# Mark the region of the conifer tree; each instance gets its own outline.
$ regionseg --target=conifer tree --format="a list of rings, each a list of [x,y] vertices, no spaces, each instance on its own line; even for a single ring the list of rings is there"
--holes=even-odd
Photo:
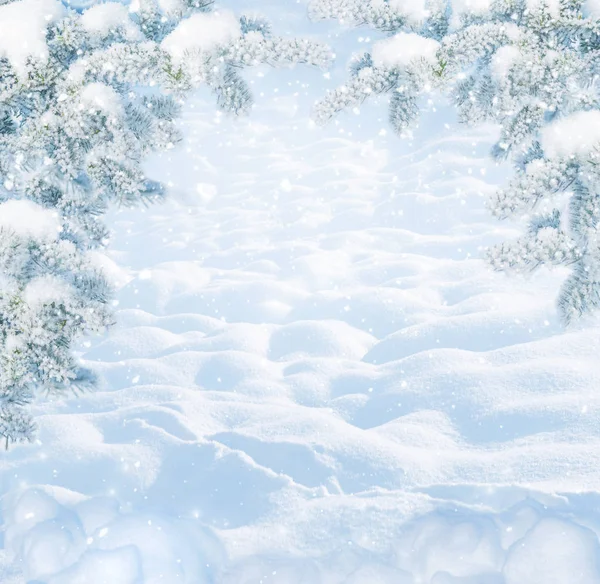
[[[237,114],[248,112],[253,98],[240,72],[244,67],[262,63],[277,65],[300,63],[327,65],[329,49],[312,41],[274,37],[267,22],[255,17],[236,17],[228,11],[216,11],[208,0],[140,0],[128,7],[111,1],[77,12],[53,0],[19,0],[0,4],[0,434],[7,443],[32,439],[35,425],[26,407],[37,394],[89,389],[97,383],[93,372],[83,367],[72,349],[82,335],[103,330],[112,323],[111,288],[90,251],[106,246],[110,236],[102,217],[112,204],[135,205],[157,201],[165,195],[163,186],[145,175],[141,165],[150,152],[172,148],[182,139],[175,123],[185,94],[202,84],[210,86],[219,108]]]
[[[598,80],[600,60],[600,4],[594,0],[312,0],[310,7],[312,18],[332,18],[385,30],[391,37],[373,44],[372,50],[356,61],[349,83],[327,95],[315,108],[315,118],[322,122],[351,105],[378,93],[390,94],[390,123],[399,134],[418,119],[420,96],[435,89],[445,93],[456,107],[461,121],[471,124],[489,121],[501,124],[501,134],[491,153],[498,160],[510,159],[516,172],[507,187],[499,190],[489,203],[492,213],[501,219],[525,219],[529,225],[520,239],[492,247],[486,254],[493,267],[499,270],[533,271],[543,265],[568,266],[570,273],[557,299],[560,312],[566,324],[600,308],[600,122]]]

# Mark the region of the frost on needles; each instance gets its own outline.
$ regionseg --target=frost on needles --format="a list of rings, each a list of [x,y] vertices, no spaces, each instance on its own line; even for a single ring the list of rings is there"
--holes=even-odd
[[[203,84],[210,87],[221,109],[238,114],[249,110],[253,99],[240,71],[244,67],[262,63],[273,65],[304,63],[325,66],[330,57],[327,47],[307,40],[273,37],[267,22],[251,17],[238,18],[228,11],[216,11],[207,0],[137,0],[128,7],[109,1],[79,13],[54,0],[0,1],[0,434],[7,443],[32,439],[35,427],[26,407],[38,393],[60,393],[94,387],[96,376],[82,365],[72,349],[82,335],[100,331],[112,323],[110,284],[90,252],[108,244],[109,232],[101,219],[111,204],[134,205],[155,201],[163,196],[163,186],[145,176],[141,165],[150,152],[172,148],[182,139],[175,124],[184,94]]]
[[[532,271],[543,265],[568,265],[570,273],[559,295],[558,306],[566,324],[600,308],[600,109],[598,77],[600,70],[600,2],[593,0],[311,0],[309,11],[314,19],[334,18],[343,22],[370,26],[387,32],[390,38],[374,43],[372,50],[356,59],[347,84],[327,94],[315,109],[315,118],[321,122],[375,94],[390,94],[390,123],[399,135],[413,124],[419,115],[418,98],[436,89],[449,96],[464,123],[496,122],[502,131],[491,155],[512,161],[516,173],[506,188],[499,190],[490,202],[491,211],[500,219],[524,219],[528,224],[521,238],[491,248],[486,255],[494,268],[500,270]]]

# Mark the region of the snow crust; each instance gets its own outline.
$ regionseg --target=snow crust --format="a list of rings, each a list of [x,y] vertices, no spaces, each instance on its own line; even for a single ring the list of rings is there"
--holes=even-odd
[[[542,130],[541,137],[541,143],[545,153],[552,158],[567,158],[571,156],[581,156],[589,153],[592,149],[600,144],[600,111],[581,111],[559,120],[549,125]]]
[[[56,212],[46,209],[35,203],[25,199],[21,200],[12,199],[0,204],[0,227],[14,232],[20,237],[36,239],[55,239],[59,233],[60,227],[60,223]]]
[[[205,13],[197,13],[182,21],[162,42],[162,48],[168,52],[176,62],[180,62],[187,52],[197,51],[208,52],[221,45],[225,45],[241,35],[240,23],[232,11],[222,10],[217,12]]]
[[[18,75],[25,75],[28,59],[44,62],[48,59],[48,49],[46,43],[46,28],[65,14],[65,7],[56,0],[20,0],[0,6],[0,56],[8,59]]]
[[[141,33],[131,20],[128,7],[118,2],[107,2],[95,5],[84,11],[81,17],[81,23],[85,30],[94,38],[102,38],[107,36],[111,32],[117,30],[122,30],[125,34],[126,38],[134,40],[142,37]]]
[[[413,60],[421,58],[429,62],[434,63],[439,44],[438,42],[432,39],[425,38],[415,33],[406,33],[402,32],[390,38],[374,43],[372,53],[373,62],[376,66],[393,68],[406,66]]]

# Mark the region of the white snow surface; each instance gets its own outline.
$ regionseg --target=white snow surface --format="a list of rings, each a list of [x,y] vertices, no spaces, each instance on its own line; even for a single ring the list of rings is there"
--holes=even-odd
[[[59,233],[60,225],[59,219],[57,213],[28,200],[16,200],[12,199],[0,204],[0,229],[4,228],[11,231],[24,238],[41,239],[56,239]]]
[[[94,82],[86,85],[82,88],[80,95],[80,102],[84,109],[90,109],[103,111],[107,114],[115,117],[120,115],[123,109],[120,96],[113,88],[105,84],[98,82]]]
[[[390,6],[406,16],[412,22],[422,22],[428,15],[428,6],[427,0],[390,0]]]
[[[401,141],[386,129],[382,105],[366,106],[323,129],[310,124],[307,116],[316,97],[345,78],[344,57],[357,50],[359,31],[345,31],[336,46],[340,63],[327,81],[318,70],[302,69],[249,76],[258,103],[249,120],[230,120],[216,114],[213,105],[190,99],[182,123],[186,144],[148,162],[148,173],[172,184],[172,201],[162,206],[113,213],[110,224],[116,235],[108,261],[119,281],[117,325],[111,334],[80,347],[85,364],[95,366],[105,381],[99,392],[34,405],[40,441],[12,448],[3,456],[0,479],[4,552],[0,552],[0,582],[10,584],[478,584],[600,584],[600,362],[600,329],[594,325],[562,331],[553,302],[565,273],[558,271],[520,279],[492,273],[479,258],[483,247],[518,234],[516,227],[490,218],[484,200],[507,176],[487,156],[496,131],[462,129],[436,101],[412,138]],[[289,6],[246,1],[243,8],[260,7],[282,30],[313,31]]]
[[[597,19],[600,18],[600,0],[585,0],[584,6],[586,13],[589,17]]]
[[[494,54],[492,58],[491,69],[493,77],[498,81],[504,80],[507,76],[511,69],[521,57],[521,54],[517,46],[507,45],[499,48]]]
[[[561,0],[526,0],[526,5],[529,10],[533,11],[537,11],[543,8],[548,9],[549,14],[556,18],[560,17],[560,8]]]
[[[394,67],[403,67],[407,65],[412,61],[416,59],[424,59],[431,63],[435,62],[435,57],[439,46],[438,42],[432,39],[425,38],[415,33],[407,33],[401,32],[387,39],[374,43],[372,51],[372,56],[373,62],[376,66],[393,68]]]
[[[48,49],[46,43],[46,32],[47,26],[65,14],[65,7],[56,0],[17,0],[17,1],[0,6],[0,57],[7,58],[19,76],[25,75],[29,58],[35,61],[46,61],[48,57]]]
[[[558,120],[542,129],[541,144],[546,155],[551,158],[567,158],[571,156],[584,156],[596,147],[600,146],[600,111],[582,111]]]
[[[170,53],[175,62],[180,62],[186,53],[195,51],[208,52],[221,45],[225,45],[237,37],[241,35],[240,23],[234,13],[228,10],[222,10],[209,13],[197,13],[182,21],[162,42],[163,49]]]
[[[134,24],[129,15],[129,8],[118,2],[106,2],[91,7],[83,12],[81,19],[81,23],[85,30],[94,38],[103,38],[113,31],[120,30],[124,32],[126,37],[133,40],[141,37],[141,32]]]
[[[53,276],[43,276],[30,281],[25,288],[23,297],[28,306],[34,310],[44,305],[49,304],[54,301],[58,301],[71,298],[72,290],[68,284],[62,280]]]
[[[452,8],[454,19],[463,14],[482,15],[486,14],[491,8],[492,4],[492,0],[452,0]]]

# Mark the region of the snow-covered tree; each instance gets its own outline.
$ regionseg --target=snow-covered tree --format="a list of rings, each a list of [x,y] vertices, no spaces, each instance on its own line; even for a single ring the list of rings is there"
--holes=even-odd
[[[146,176],[141,165],[150,152],[173,148],[182,139],[175,123],[185,94],[202,84],[210,86],[221,109],[238,114],[248,110],[253,100],[240,71],[244,67],[261,63],[276,65],[303,63],[326,65],[330,54],[325,46],[306,40],[273,37],[266,21],[215,10],[207,0],[140,0],[128,6],[108,1],[78,13],[55,0],[20,0],[0,4],[0,435],[8,442],[31,439],[35,427],[26,407],[39,391],[55,393],[94,386],[94,373],[82,367],[72,349],[83,334],[102,330],[112,322],[110,286],[91,252],[107,244],[109,232],[101,219],[111,204],[135,205],[161,199],[164,187]]]
[[[544,265],[568,265],[571,272],[559,295],[559,309],[566,323],[600,308],[600,158],[600,110],[598,78],[600,62],[600,3],[596,0],[330,0],[312,0],[310,11],[314,18],[334,18],[373,26],[390,33],[390,38],[377,42],[353,67],[351,81],[326,96],[316,107],[315,116],[320,122],[376,93],[390,93],[390,120],[396,132],[402,132],[419,117],[418,98],[431,90],[442,90],[456,106],[463,123],[495,122],[501,126],[501,135],[491,154],[498,159],[511,159],[516,173],[507,188],[499,190],[491,200],[491,211],[499,218],[525,219],[529,224],[521,239],[495,246],[486,253],[494,269],[530,271]]]

